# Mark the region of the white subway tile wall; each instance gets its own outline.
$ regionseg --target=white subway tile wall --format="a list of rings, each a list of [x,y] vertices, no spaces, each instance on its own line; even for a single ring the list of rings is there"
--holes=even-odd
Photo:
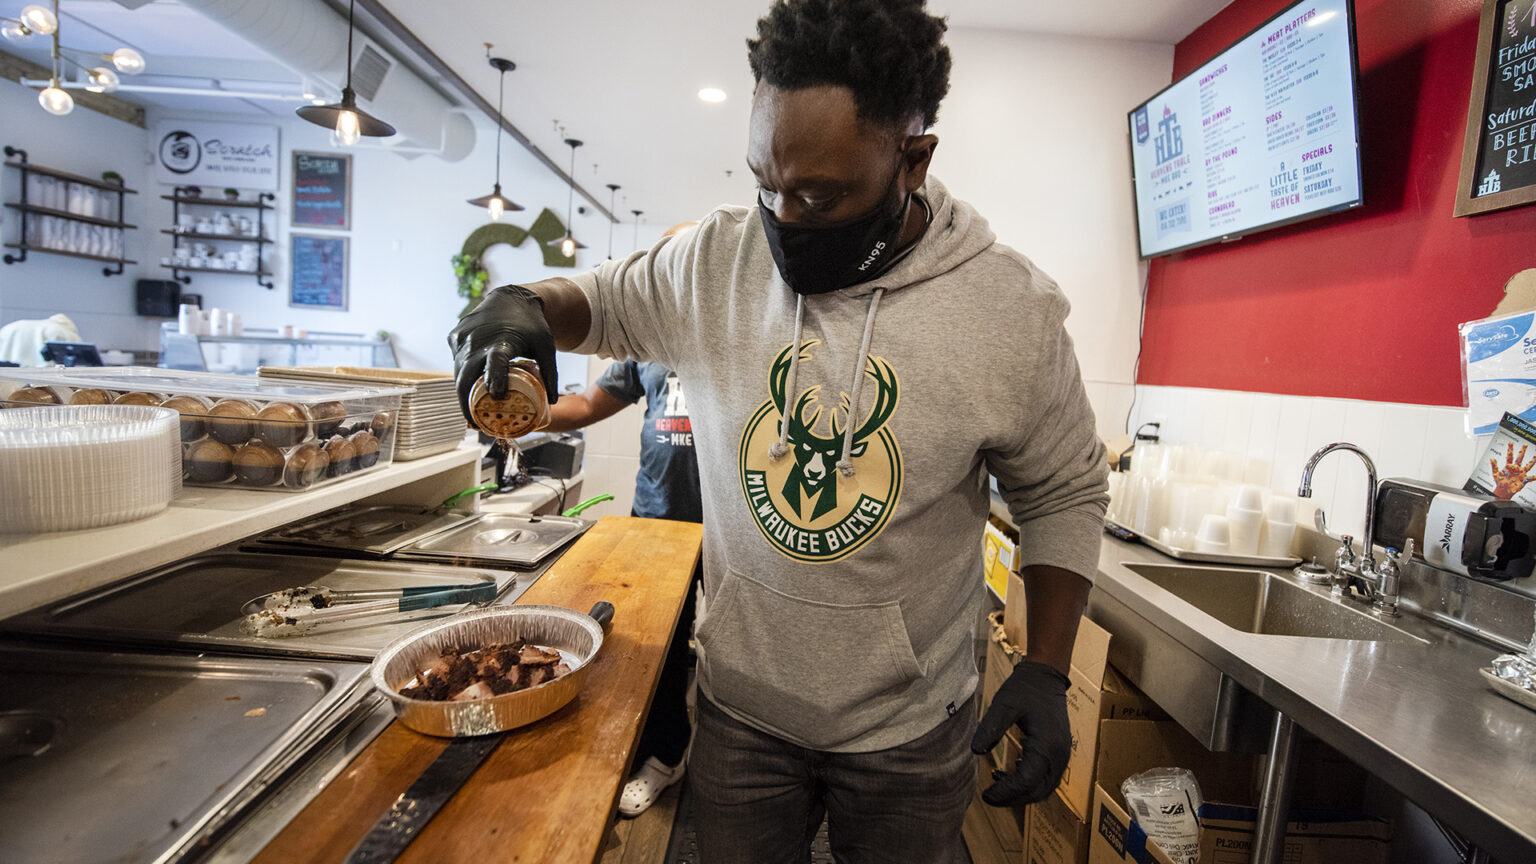
[[[1144,422],[1160,421],[1163,442],[1233,452],[1268,462],[1268,489],[1294,496],[1306,459],[1324,444],[1345,440],[1358,445],[1372,456],[1379,477],[1405,476],[1460,488],[1487,444],[1487,437],[1475,438],[1464,433],[1465,409],[1459,408],[1177,387],[1139,386],[1110,382],[1084,382],[1103,438],[1124,434]],[[1313,507],[1324,509],[1332,533],[1363,534],[1365,474],[1362,462],[1348,454],[1333,454],[1320,463],[1313,476],[1313,499],[1298,510],[1298,520],[1310,525]],[[1126,406],[1135,398],[1130,423],[1126,424]]]

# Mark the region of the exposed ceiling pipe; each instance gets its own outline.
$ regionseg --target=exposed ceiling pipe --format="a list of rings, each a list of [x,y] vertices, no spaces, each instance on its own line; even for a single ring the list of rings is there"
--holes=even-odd
[[[319,78],[339,90],[346,77],[347,22],[321,0],[181,0],[182,4],[197,11],[254,44],[300,76]],[[389,121],[400,133],[387,141],[391,145],[405,145],[415,152],[424,147],[448,161],[459,161],[473,149],[475,138],[474,124],[436,91],[378,45],[359,33],[356,39],[358,56],[370,49],[391,63],[373,100],[359,97],[367,110]]]

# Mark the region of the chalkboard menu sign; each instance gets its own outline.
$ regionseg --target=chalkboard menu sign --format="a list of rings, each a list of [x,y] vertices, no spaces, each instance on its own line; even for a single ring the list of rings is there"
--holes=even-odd
[[[291,290],[290,306],[343,310],[347,309],[348,237],[340,236],[290,233]]]
[[[1462,216],[1536,202],[1536,0],[1484,0],[1455,214]]]
[[[329,228],[345,230],[350,228],[350,191],[351,155],[341,154],[294,151],[293,156],[293,199],[291,211],[291,223],[295,226]]]

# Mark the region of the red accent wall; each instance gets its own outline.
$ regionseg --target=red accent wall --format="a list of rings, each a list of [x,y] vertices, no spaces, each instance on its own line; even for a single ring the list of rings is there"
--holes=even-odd
[[[1452,217],[1474,63],[1480,5],[1479,0],[1356,0],[1364,206],[1357,209],[1250,236],[1238,241],[1154,259],[1150,265],[1142,354],[1136,383],[1443,405],[1462,405],[1456,324],[1488,316],[1511,275],[1536,265],[1536,204],[1465,218]],[[1286,6],[1286,0],[1237,0],[1175,47],[1175,81]]]

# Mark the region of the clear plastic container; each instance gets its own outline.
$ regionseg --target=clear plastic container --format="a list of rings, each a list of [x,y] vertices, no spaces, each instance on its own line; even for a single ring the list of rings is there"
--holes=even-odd
[[[308,491],[391,463],[402,396],[409,388],[345,386],[303,382],[276,382],[252,377],[136,367],[119,368],[0,369],[0,408],[33,407],[38,404],[132,404],[165,406],[179,412],[183,475],[186,486],[227,486],[289,492]]]

